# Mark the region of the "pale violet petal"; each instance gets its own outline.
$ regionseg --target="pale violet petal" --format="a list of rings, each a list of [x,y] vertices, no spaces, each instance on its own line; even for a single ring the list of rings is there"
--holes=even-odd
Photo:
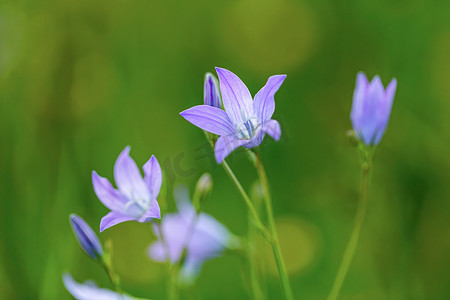
[[[102,232],[106,229],[123,222],[136,220],[136,218],[124,215],[118,212],[112,211],[111,211],[101,219],[100,226],[100,232]]]
[[[66,288],[75,299],[80,300],[131,300],[132,298],[128,296],[123,294],[119,294],[113,291],[106,289],[97,287],[94,283],[88,282],[81,284],[75,281],[70,274],[63,274],[63,281]]]
[[[234,134],[235,130],[233,125],[230,120],[226,112],[221,109],[214,107],[206,105],[200,105],[189,108],[179,114],[191,123],[200,128],[211,133],[219,135],[229,135]]]
[[[114,173],[115,181],[121,193],[127,196],[131,200],[138,200],[143,203],[150,203],[150,194],[148,189],[136,164],[129,154],[130,150],[128,145],[120,154],[115,163],[114,169]]]
[[[258,147],[262,142],[265,136],[265,131],[263,130],[259,130],[257,134],[251,138],[251,140],[244,144],[243,143],[243,147],[250,149],[256,147]]]
[[[358,72],[356,79],[355,90],[354,88],[352,107],[350,117],[354,130],[357,131],[360,127],[361,120],[363,117],[363,113],[364,101],[365,101],[369,84],[368,80],[366,76],[363,72]]]
[[[362,115],[360,122],[360,127],[359,131],[362,139],[366,145],[370,145],[374,143],[376,136],[380,126],[380,116],[379,112],[382,105],[384,101],[385,91],[379,76],[377,74],[372,80],[369,85],[366,96],[366,98],[363,104]]]
[[[198,276],[202,268],[203,262],[202,260],[197,260],[191,257],[187,257],[181,269],[180,270],[179,276],[179,280],[182,285],[189,286],[193,284]]]
[[[286,75],[274,75],[269,78],[266,84],[255,96],[254,103],[253,101],[254,110],[261,123],[264,125],[266,121],[270,119],[274,113],[275,107],[274,95],[278,90],[282,84],[286,77]]]
[[[165,262],[167,261],[167,257],[166,248],[162,242],[161,240],[158,240],[154,242],[147,248],[147,254],[150,259],[154,261],[161,262]]]
[[[232,152],[237,148],[249,142],[248,140],[243,140],[237,139],[231,136],[228,136],[224,135],[219,137],[215,145],[215,156],[217,163],[221,164],[223,160]]]
[[[125,206],[128,201],[128,199],[124,196],[112,186],[108,179],[105,178],[98,175],[96,171],[92,171],[92,181],[94,190],[98,198],[105,206],[111,210],[123,211]]]
[[[274,140],[279,141],[281,136],[281,128],[279,122],[273,119],[271,119],[267,121],[262,130],[274,139]]]
[[[391,113],[392,107],[397,85],[397,81],[394,77],[391,81],[387,87],[385,93],[385,97],[380,102],[379,107],[377,111],[377,119],[378,123],[377,130],[373,144],[377,146],[383,136],[388,125]]]
[[[250,117],[254,116],[253,103],[251,95],[248,89],[238,76],[226,69],[216,67],[216,70],[219,77],[220,87],[220,91],[222,96],[222,100],[225,110],[233,123],[236,126],[246,121]]]
[[[155,219],[160,219],[161,217],[160,208],[158,202],[155,200],[153,200],[149,210],[144,213],[141,218],[138,219],[138,222],[145,223],[150,222]]]
[[[162,182],[162,173],[161,168],[158,161],[155,156],[152,155],[150,159],[147,161],[143,167],[144,172],[145,176],[144,179],[147,186],[150,192],[151,199],[153,200],[157,199],[159,193],[161,188]]]

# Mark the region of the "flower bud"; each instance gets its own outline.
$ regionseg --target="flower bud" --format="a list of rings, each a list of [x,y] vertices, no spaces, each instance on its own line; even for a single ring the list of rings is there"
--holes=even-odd
[[[103,250],[98,238],[94,232],[91,228],[82,218],[75,214],[70,214],[70,222],[75,235],[81,247],[89,256],[95,260],[100,259],[103,255]]]
[[[397,85],[396,78],[392,79],[388,86],[384,88],[379,76],[375,76],[370,83],[365,74],[361,72],[357,74],[356,85],[353,96],[353,102],[350,117],[356,135],[366,146],[376,146],[380,141],[385,131],[389,121],[390,116]]]
[[[200,203],[204,201],[210,193],[212,189],[213,183],[211,175],[208,173],[204,173],[199,179],[197,182],[196,187],[194,194],[193,204],[197,211],[198,213],[200,209]]]
[[[221,103],[218,85],[217,79],[214,76],[214,75],[208,72],[205,76],[204,89],[204,105],[207,105],[219,108],[221,107]]]

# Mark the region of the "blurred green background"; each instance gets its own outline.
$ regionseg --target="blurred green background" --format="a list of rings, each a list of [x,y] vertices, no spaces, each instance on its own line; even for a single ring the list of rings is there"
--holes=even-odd
[[[165,171],[164,197],[159,198],[165,211],[173,210],[173,186],[186,183],[192,189],[198,177],[205,171],[212,172],[215,182],[214,190],[205,208],[234,233],[244,235],[247,229],[246,208],[222,168],[214,163],[202,131],[186,122],[177,113],[202,101],[204,73],[218,66],[233,70],[247,85],[254,96],[270,75],[283,73],[289,75],[276,96],[275,118],[282,123],[283,137],[278,144],[266,136],[262,154],[271,183],[279,233],[296,299],[324,299],[330,289],[351,230],[357,203],[359,180],[358,156],[344,134],[350,127],[349,114],[356,73],[362,69],[370,78],[379,73],[385,86],[394,76],[399,81],[389,126],[376,154],[369,194],[369,207],[358,248],[341,293],[341,299],[448,299],[450,274],[450,124],[450,1],[411,1],[254,0],[232,1],[72,0],[58,1],[2,0],[0,6],[0,299],[72,299],[62,284],[61,273],[70,271],[78,282],[93,279],[102,287],[109,287],[106,275],[77,247],[67,217],[73,212],[83,216],[96,230],[107,209],[95,198],[90,179],[92,169],[111,179],[115,159],[126,145],[132,145],[131,155],[140,166],[154,153]],[[129,222],[107,230],[99,236],[102,241],[111,240],[114,246],[115,263],[125,289],[135,295],[165,299],[165,268],[146,259],[146,248],[154,238],[148,225]],[[194,291],[186,294],[187,300],[197,293],[204,299],[248,299],[249,295],[241,274],[242,264],[238,256],[226,255],[206,263]],[[243,152],[236,152],[229,160],[245,188],[250,188],[257,175]],[[269,251],[266,257],[267,289],[271,299],[282,299]]]

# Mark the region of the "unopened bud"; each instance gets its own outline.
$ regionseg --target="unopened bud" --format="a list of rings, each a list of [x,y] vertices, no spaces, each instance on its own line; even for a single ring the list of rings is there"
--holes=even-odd
[[[208,173],[204,173],[199,179],[197,182],[193,201],[194,206],[199,213],[200,209],[200,203],[204,201],[208,196],[212,190],[213,182],[211,175]]]
[[[98,238],[92,229],[82,218],[75,214],[70,214],[70,222],[75,235],[81,247],[89,256],[95,260],[97,260],[103,256],[103,251],[102,247]]]

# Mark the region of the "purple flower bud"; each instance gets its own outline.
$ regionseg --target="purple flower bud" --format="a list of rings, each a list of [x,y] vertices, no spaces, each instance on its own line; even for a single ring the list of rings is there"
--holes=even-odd
[[[204,105],[212,106],[217,108],[221,108],[221,103],[218,85],[217,79],[214,76],[214,75],[208,72],[205,76],[204,89]]]
[[[394,77],[385,90],[379,76],[375,76],[370,83],[365,74],[359,71],[356,80],[356,85],[353,96],[353,102],[350,117],[354,130],[358,138],[364,142],[367,146],[374,145],[378,145],[385,131],[389,121],[392,106],[397,86],[397,82]]]
[[[91,228],[82,218],[75,214],[71,214],[70,219],[71,225],[75,235],[81,247],[89,256],[95,260],[99,259],[103,254],[103,250],[98,238]]]

